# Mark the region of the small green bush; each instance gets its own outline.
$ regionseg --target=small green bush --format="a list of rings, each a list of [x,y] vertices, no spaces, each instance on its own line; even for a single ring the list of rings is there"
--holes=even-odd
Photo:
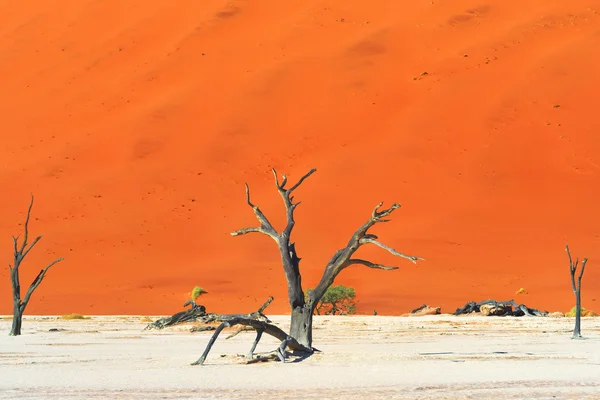
[[[575,317],[576,315],[576,306],[574,306],[571,310],[565,313],[565,317]],[[586,310],[584,309],[586,308],[581,307],[581,315],[583,316]]]
[[[202,288],[198,286],[195,286],[192,291],[191,294],[191,299],[195,301],[200,295],[208,293],[207,291],[206,291]]]
[[[341,284],[336,286],[330,286],[325,293],[315,309],[315,310],[318,315],[341,315],[356,314],[356,300],[355,302],[356,293],[354,288],[345,286]],[[308,289],[306,293],[307,298],[313,289]]]

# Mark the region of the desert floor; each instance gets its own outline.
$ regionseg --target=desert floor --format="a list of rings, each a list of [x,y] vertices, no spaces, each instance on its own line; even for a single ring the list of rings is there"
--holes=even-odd
[[[285,299],[286,284],[274,241],[256,234],[232,239],[230,231],[258,224],[244,197],[244,181],[250,185],[253,198],[277,228],[284,226],[284,208],[272,181],[271,167],[295,180],[314,167],[318,170],[295,194],[299,202],[293,239],[301,256],[304,287],[315,287],[328,260],[367,219],[376,203],[402,203],[390,222],[373,230],[386,245],[426,259],[416,266],[376,248],[361,250],[360,258],[402,267],[391,273],[354,268],[346,269],[337,282],[356,288],[361,314],[400,315],[426,302],[449,313],[469,300],[512,298],[521,286],[528,291],[527,306],[566,311],[574,305],[564,247],[568,241],[575,256],[591,258],[585,279],[585,308],[598,309],[593,299],[600,299],[600,209],[600,120],[597,116],[600,82],[600,6],[598,0],[431,1],[246,0],[82,0],[40,1],[4,0],[0,2],[0,76],[4,77],[0,100],[0,186],[11,193],[0,198],[0,262],[10,263],[13,235],[20,235],[31,192],[36,196],[30,235],[45,234],[22,268],[22,282],[31,282],[42,266],[60,256],[66,260],[53,268],[28,309],[31,314],[139,315],[166,314],[178,310],[196,284],[211,292],[202,303],[213,312],[231,312],[242,303],[262,303],[269,295]],[[289,311],[287,303],[278,300],[269,310],[280,315]],[[0,283],[0,298],[9,298],[10,285]],[[10,302],[0,302],[0,315],[12,312]],[[8,268],[0,268],[0,282],[8,282]]]
[[[458,317],[444,315],[413,318],[369,316],[343,317],[316,317],[313,344],[323,351],[298,363],[271,363],[241,365],[237,353],[246,354],[255,334],[244,332],[226,341],[225,334],[218,340],[204,366],[190,366],[201,354],[212,333],[189,333],[187,324],[162,331],[145,331],[141,317],[94,317],[89,320],[64,321],[53,317],[28,317],[24,322],[24,334],[20,337],[0,336],[0,397],[26,399],[121,398],[144,399],[246,399],[258,396],[288,399],[315,398],[385,399],[392,398],[446,399],[515,398],[597,398],[600,394],[600,318],[583,318],[583,330],[586,340],[571,340],[572,318],[534,318]],[[258,351],[270,351],[278,344],[266,337],[259,346]],[[288,316],[277,316],[272,319],[285,329]],[[0,322],[0,330],[7,333],[10,321],[4,317]],[[48,332],[52,328],[65,329],[57,332]]]

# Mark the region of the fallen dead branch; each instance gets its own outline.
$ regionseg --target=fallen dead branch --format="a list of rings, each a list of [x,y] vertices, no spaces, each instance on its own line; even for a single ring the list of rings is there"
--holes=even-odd
[[[461,315],[473,313],[481,313],[485,315],[496,316],[512,316],[519,317],[523,316],[536,317],[544,317],[549,313],[546,311],[541,311],[537,309],[527,307],[526,305],[514,303],[514,300],[504,301],[498,301],[490,299],[478,303],[471,301],[461,308],[457,309],[454,315]]]
[[[239,317],[234,317],[223,322],[217,329],[209,341],[205,350],[201,357],[190,365],[202,365],[219,335],[223,329],[239,325],[250,327],[256,331],[256,337],[247,356],[249,360],[253,359],[254,352],[264,332],[265,333],[281,341],[281,345],[267,356],[264,356],[261,361],[266,361],[272,359],[277,359],[284,363],[288,355],[285,349],[289,348],[296,355],[311,355],[315,349],[306,347],[301,344],[295,339],[278,327],[268,322],[261,321],[254,319]]]
[[[270,320],[263,313],[273,300],[271,296],[257,311],[247,314],[207,314],[199,319],[207,322],[221,321],[221,324],[217,327],[201,357],[191,365],[202,365],[206,359],[211,349],[221,332],[226,329],[240,324],[240,329],[227,337],[226,339],[232,338],[241,332],[252,330],[256,331],[256,336],[247,356],[249,363],[272,360],[276,359],[284,362],[290,355],[307,356],[318,350],[304,346],[280,328],[272,324]],[[264,332],[265,333],[281,341],[280,346],[273,351],[265,355],[261,355],[254,359],[254,352]],[[197,331],[204,330],[210,329],[197,329]],[[290,349],[291,353],[287,352],[286,349]]]
[[[159,329],[163,329],[167,327],[187,322],[198,322],[206,324],[217,322],[222,322],[237,318],[243,318],[267,322],[271,321],[262,313],[270,304],[275,298],[271,297],[255,312],[244,314],[225,314],[207,313],[206,308],[202,305],[198,305],[192,300],[187,301],[183,307],[190,305],[193,307],[185,311],[177,313],[172,316],[159,319],[147,325],[144,330]],[[198,332],[216,329],[213,327],[193,327],[190,332]]]

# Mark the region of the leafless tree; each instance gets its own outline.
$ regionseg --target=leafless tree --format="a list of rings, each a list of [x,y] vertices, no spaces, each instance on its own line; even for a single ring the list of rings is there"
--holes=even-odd
[[[282,199],[286,210],[287,224],[281,232],[276,231],[273,226],[258,206],[252,203],[249,188],[246,183],[246,202],[252,209],[261,226],[245,228],[232,232],[231,236],[239,236],[251,233],[259,233],[272,238],[279,250],[288,288],[288,301],[292,311],[291,320],[290,337],[306,348],[312,349],[312,329],[313,315],[315,308],[341,271],[353,265],[360,265],[375,269],[388,270],[396,270],[397,266],[388,266],[357,258],[353,258],[354,253],[361,247],[368,244],[377,246],[396,256],[406,259],[414,263],[422,258],[403,254],[380,242],[377,236],[368,232],[374,225],[390,221],[386,218],[401,205],[393,203],[389,208],[381,209],[383,203],[378,204],[373,210],[367,221],[355,231],[345,247],[337,250],[325,267],[322,277],[318,285],[305,297],[302,285],[299,263],[300,259],[297,253],[295,244],[291,240],[291,235],[295,225],[294,212],[300,202],[295,203],[293,193],[309,177],[317,170],[312,169],[294,184],[288,186],[288,180],[285,174],[281,176],[281,181],[277,172],[272,169],[276,188]]]
[[[21,334],[22,318],[26,307],[29,302],[34,291],[41,283],[49,269],[54,265],[63,260],[63,258],[59,258],[55,260],[42,269],[31,284],[26,293],[24,298],[21,300],[21,290],[19,276],[19,269],[24,259],[34,246],[38,243],[42,236],[38,236],[30,245],[28,242],[28,226],[34,201],[34,198],[32,194],[25,222],[24,229],[24,236],[20,247],[18,241],[19,237],[13,237],[14,251],[14,265],[9,265],[13,297],[13,318],[12,327],[9,335],[13,336],[17,336]]]
[[[581,282],[585,269],[588,259],[586,258],[582,259],[581,268],[576,284],[575,277],[579,262],[578,258],[573,262],[570,252],[568,243],[565,248],[569,258],[569,265],[571,278],[572,288],[576,298],[576,302],[575,325],[572,338],[574,339],[578,339],[582,338],[580,326],[581,322]]]
[[[250,359],[263,333],[266,333],[282,341],[281,345],[266,357],[259,357],[249,362],[267,359],[278,359],[284,362],[286,355],[285,351],[288,347],[293,353],[308,354],[318,350],[312,346],[312,330],[313,314],[319,302],[342,270],[353,265],[360,265],[375,269],[394,270],[399,267],[384,265],[353,257],[354,253],[363,245],[370,244],[377,246],[396,256],[407,259],[414,263],[423,258],[402,254],[378,241],[378,236],[367,232],[377,223],[390,222],[386,218],[401,205],[393,204],[389,208],[380,210],[383,203],[378,204],[373,210],[368,220],[356,230],[345,247],[336,251],[325,267],[320,283],[305,296],[302,286],[299,264],[300,260],[295,245],[291,240],[291,235],[295,225],[294,212],[300,202],[294,203],[293,192],[317,170],[312,169],[294,184],[288,187],[288,178],[284,175],[280,177],[273,168],[275,184],[285,206],[287,221],[285,228],[280,232],[276,230],[258,206],[252,203],[249,186],[245,184],[247,204],[252,208],[261,226],[240,229],[231,233],[232,236],[239,236],[251,233],[260,233],[273,239],[279,250],[288,288],[288,301],[292,310],[290,334],[267,322],[245,317],[231,319],[222,323],[216,330],[202,356],[192,365],[202,365],[219,334],[224,328],[239,325],[252,328],[258,332],[250,353]]]

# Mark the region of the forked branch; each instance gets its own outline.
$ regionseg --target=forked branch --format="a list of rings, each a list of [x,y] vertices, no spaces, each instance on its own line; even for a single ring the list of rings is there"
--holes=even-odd
[[[44,278],[48,269],[59,262],[65,260],[62,258],[58,258],[42,269],[31,284],[27,291],[25,296],[21,303],[21,308],[22,306],[23,310],[30,300],[32,295],[35,290],[40,285]]]
[[[281,181],[275,169],[272,170],[275,180],[275,185],[283,200],[286,211],[287,222],[285,227],[279,234],[273,227],[267,218],[258,207],[251,202],[248,185],[246,183],[246,197],[248,205],[253,208],[255,214],[261,225],[257,227],[244,228],[231,233],[232,236],[238,236],[250,233],[261,233],[270,236],[277,243],[281,258],[288,286],[288,300],[292,308],[304,306],[304,294],[302,288],[299,267],[300,258],[297,255],[294,243],[290,241],[291,233],[295,224],[294,217],[294,209],[301,203],[294,203],[292,193],[310,176],[317,170],[312,168],[308,173],[301,177],[297,183],[288,188],[286,186],[288,182],[287,176],[283,175]]]
[[[260,223],[260,227],[256,227],[244,228],[237,230],[231,233],[232,236],[236,236],[243,235],[249,233],[261,233],[271,237],[277,242],[279,241],[279,236],[268,219],[260,209],[260,208],[252,203],[250,197],[250,190],[248,184],[245,184],[246,195],[246,199],[247,203],[253,210],[256,217]]]
[[[572,288],[576,295],[581,286],[581,282],[585,269],[588,259],[584,258],[581,264],[580,275],[579,273],[577,285],[576,284],[575,277],[579,263],[579,259],[577,257],[574,263],[573,261],[568,244],[566,246],[566,251],[568,255],[569,259],[569,265],[571,278]]]
[[[317,170],[313,168],[298,180],[298,182],[289,188],[285,187],[288,181],[287,177],[284,173],[280,184],[278,175],[274,167],[272,170],[274,176],[276,187],[281,196],[285,206],[286,210],[287,223],[285,228],[282,232],[281,236],[289,239],[295,223],[294,216],[293,214],[295,209],[301,202],[294,203],[292,193],[296,189],[309,177]]]
[[[369,229],[376,224],[390,221],[384,218],[392,214],[400,205],[396,203],[392,204],[389,208],[381,210],[383,203],[379,203],[373,210],[368,221],[363,224],[352,236],[345,248],[338,250],[327,265],[321,280],[315,289],[309,295],[311,302],[316,303],[321,299],[327,289],[334,281],[337,275],[344,269],[352,265],[358,264],[372,268],[386,270],[393,270],[399,267],[388,266],[361,259],[352,258],[353,254],[363,245],[368,244],[373,244],[387,251],[393,255],[409,260],[414,263],[424,258],[416,256],[412,256],[401,253],[388,246],[378,241],[376,235],[368,233]]]

